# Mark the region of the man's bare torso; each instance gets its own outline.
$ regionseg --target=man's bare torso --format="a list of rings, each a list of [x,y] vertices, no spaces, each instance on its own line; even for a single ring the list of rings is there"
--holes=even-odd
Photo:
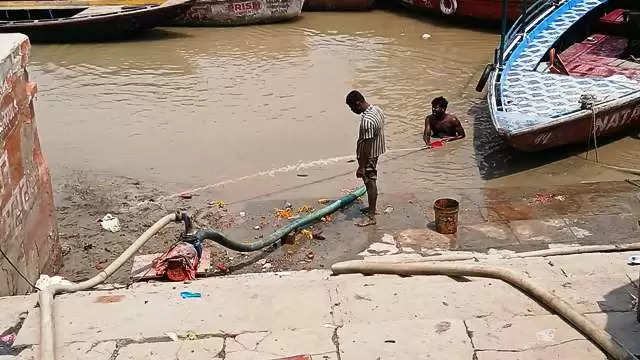
[[[457,134],[457,129],[460,125],[459,121],[456,117],[446,113],[442,119],[438,119],[433,115],[428,115],[426,120],[428,121],[433,137],[442,138],[456,136]]]

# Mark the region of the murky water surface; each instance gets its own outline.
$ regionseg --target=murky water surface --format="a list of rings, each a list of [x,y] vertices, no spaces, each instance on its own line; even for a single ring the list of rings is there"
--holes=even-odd
[[[485,63],[489,62],[499,37],[493,30],[464,28],[398,12],[375,11],[364,13],[306,13],[296,21],[283,24],[230,28],[170,28],[153,31],[139,39],[120,43],[61,45],[33,45],[30,72],[40,88],[36,108],[41,138],[56,182],[75,170],[103,173],[107,176],[125,176],[158,183],[173,191],[205,185],[291,164],[353,154],[358,118],[344,105],[344,96],[351,88],[361,89],[371,102],[379,105],[387,112],[387,137],[390,149],[420,147],[423,120],[432,98],[441,94],[450,100],[449,110],[463,121],[468,137],[441,150],[408,154],[397,153],[384,166],[390,184],[386,191],[402,191],[413,187],[476,187],[573,182],[617,179],[625,176],[599,167],[572,155],[585,147],[535,154],[521,154],[509,149],[493,132],[482,96],[473,90]],[[640,141],[632,137],[623,137],[602,145],[599,158],[616,166],[640,167]],[[263,184],[261,191],[313,182],[318,183],[352,170],[353,165],[342,161],[319,167],[308,177],[289,177]]]

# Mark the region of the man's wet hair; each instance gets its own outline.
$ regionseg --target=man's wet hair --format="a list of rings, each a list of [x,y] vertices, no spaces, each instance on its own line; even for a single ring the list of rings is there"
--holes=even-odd
[[[448,102],[444,97],[440,96],[435,98],[432,100],[432,106],[442,105],[442,107],[444,107],[446,109],[448,105]]]
[[[356,90],[351,90],[353,91],[349,92],[346,98],[346,103],[352,105],[356,104],[358,102],[365,101],[364,97],[360,92]]]

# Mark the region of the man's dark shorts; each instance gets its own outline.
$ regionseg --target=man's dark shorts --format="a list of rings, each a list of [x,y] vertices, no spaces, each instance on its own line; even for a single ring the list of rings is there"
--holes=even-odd
[[[368,162],[365,165],[363,180],[366,183],[370,181],[376,181],[377,177],[377,166],[378,158],[376,157],[374,158],[370,158]]]

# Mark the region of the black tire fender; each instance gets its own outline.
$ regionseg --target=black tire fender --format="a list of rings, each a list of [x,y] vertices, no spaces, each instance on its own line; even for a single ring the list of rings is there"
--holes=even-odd
[[[489,77],[494,70],[495,68],[494,64],[487,64],[485,67],[483,72],[475,88],[477,92],[482,92],[489,78]]]

